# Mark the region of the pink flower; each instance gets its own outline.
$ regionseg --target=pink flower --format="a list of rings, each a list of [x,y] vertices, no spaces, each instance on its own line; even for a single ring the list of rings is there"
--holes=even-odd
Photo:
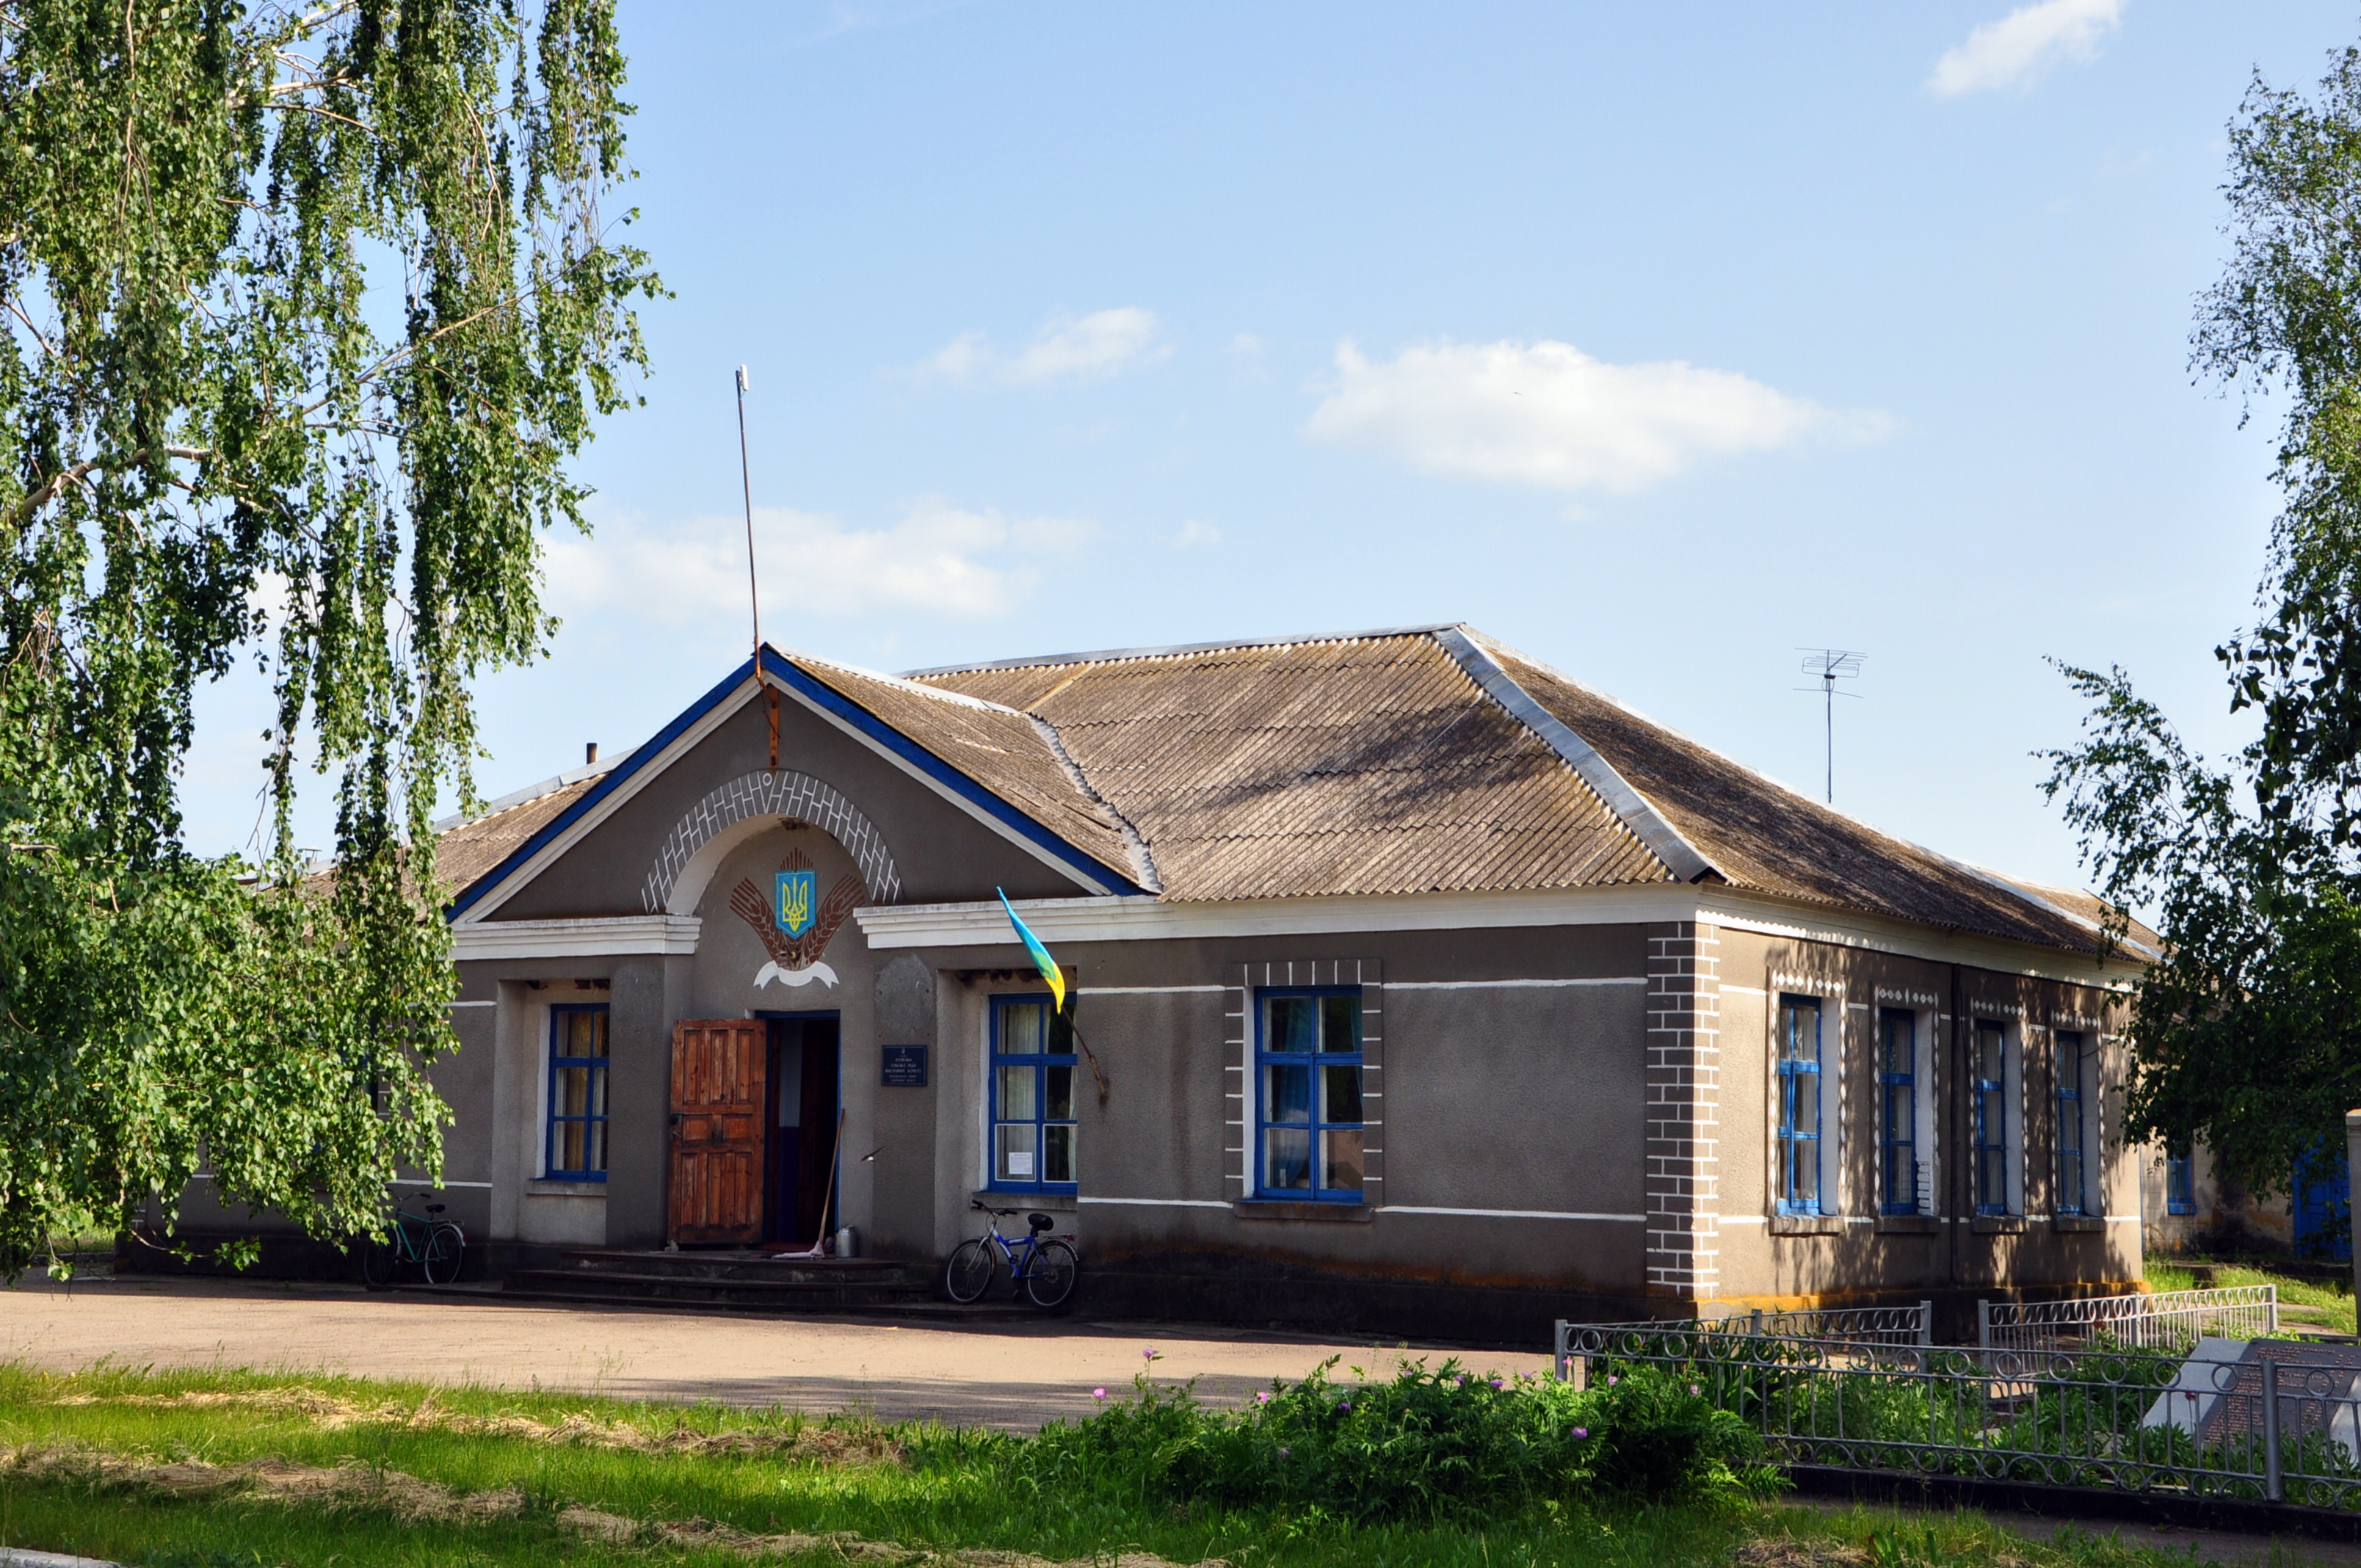
[[[1608,1382],[1610,1387],[1620,1383],[1620,1377],[1615,1376],[1611,1376],[1608,1378]]]
[[[1290,1449],[1285,1446],[1281,1446],[1278,1451],[1279,1457],[1283,1459],[1289,1457],[1290,1453]]]
[[[1143,1358],[1151,1362],[1158,1357],[1158,1352],[1151,1346],[1143,1350]]]
[[[1108,1398],[1106,1387],[1099,1387],[1093,1389],[1093,1396],[1095,1400],[1103,1401]]]
[[[1492,1388],[1497,1390],[1503,1387],[1503,1380],[1498,1377],[1495,1377],[1490,1380],[1489,1385]]]
[[[1267,1390],[1258,1390],[1256,1395],[1257,1404],[1267,1404],[1270,1397]]]
[[[1693,1397],[1700,1395],[1700,1388],[1698,1385],[1693,1383],[1689,1387],[1689,1392]]]
[[[1574,1430],[1574,1436],[1577,1439],[1587,1439],[1589,1434],[1586,1427],[1578,1427]]]

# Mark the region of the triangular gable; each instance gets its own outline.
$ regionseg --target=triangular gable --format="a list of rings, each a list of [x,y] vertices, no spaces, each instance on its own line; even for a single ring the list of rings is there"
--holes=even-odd
[[[762,649],[762,672],[767,682],[863,743],[975,819],[1093,893],[1137,895],[1148,893],[1131,876],[1045,826],[914,739],[811,675],[766,642]],[[457,924],[484,918],[725,720],[760,698],[751,657],[617,764],[566,808],[462,891],[445,909],[446,918]]]

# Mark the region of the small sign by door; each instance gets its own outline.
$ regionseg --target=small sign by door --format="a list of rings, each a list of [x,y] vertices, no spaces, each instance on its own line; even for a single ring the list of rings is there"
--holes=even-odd
[[[884,1087],[926,1087],[928,1082],[928,1045],[889,1045],[882,1047],[881,1085]]]

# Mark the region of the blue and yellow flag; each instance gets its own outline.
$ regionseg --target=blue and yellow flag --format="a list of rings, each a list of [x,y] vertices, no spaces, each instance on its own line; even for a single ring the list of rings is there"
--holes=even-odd
[[[1052,991],[1057,1011],[1063,1013],[1066,1003],[1066,987],[1062,973],[1046,947],[1016,914],[1004,891],[995,888],[1018,938],[1027,951],[1037,969]]]

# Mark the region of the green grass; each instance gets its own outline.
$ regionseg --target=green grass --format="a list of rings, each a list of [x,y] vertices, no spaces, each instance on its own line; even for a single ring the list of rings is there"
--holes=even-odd
[[[1542,1568],[1545,1565],[1860,1562],[1902,1563],[2162,1565],[2168,1558],[2086,1535],[2035,1546],[1968,1514],[1907,1519],[1872,1510],[1834,1514],[1795,1505],[1642,1508],[1609,1502],[1545,1504],[1472,1525],[1355,1528],[1316,1514],[1226,1511],[1077,1489],[1054,1492],[1011,1483],[1004,1460],[1012,1439],[936,1428],[810,1420],[792,1413],[233,1372],[147,1374],[116,1369],[65,1377],[0,1365],[0,1541],[163,1568],[215,1568],[221,1564],[745,1563],[741,1552],[656,1540],[620,1545],[588,1540],[559,1522],[562,1509],[582,1506],[642,1522],[711,1520],[753,1534],[844,1531],[916,1550],[1005,1549],[1060,1561],[1139,1551],[1186,1564],[1218,1556],[1244,1568]],[[231,1465],[269,1457],[303,1466],[371,1465],[469,1496],[515,1487],[523,1501],[505,1516],[456,1523],[405,1519],[390,1506],[268,1500],[252,1495],[170,1496],[153,1486],[27,1473],[21,1456],[66,1449],[137,1460]],[[555,1428],[570,1419],[680,1445],[702,1434],[741,1434],[756,1452],[644,1451],[513,1431],[454,1431],[453,1421],[521,1417]],[[133,1403],[190,1395],[246,1396],[298,1386],[376,1414],[344,1425],[285,1405]],[[845,1451],[841,1463],[793,1456],[818,1447]]]
[[[2356,1303],[2349,1282],[2306,1279],[2272,1272],[2266,1267],[2224,1263],[2212,1265],[2216,1287],[2278,1285],[2283,1327],[2312,1327],[2351,1333],[2356,1332]],[[2192,1268],[2205,1266],[2191,1259],[2151,1256],[2145,1260],[2147,1281],[2158,1292],[2194,1288]]]

